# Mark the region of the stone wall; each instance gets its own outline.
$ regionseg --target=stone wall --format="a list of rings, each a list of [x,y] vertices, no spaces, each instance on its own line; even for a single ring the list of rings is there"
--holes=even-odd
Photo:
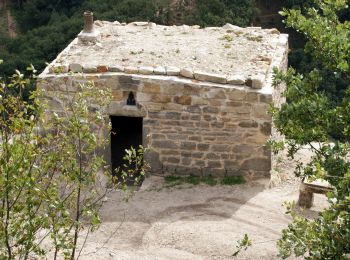
[[[112,88],[113,99],[109,111],[110,115],[143,117],[144,146],[151,148],[146,157],[152,168],[152,172],[161,173],[189,174],[204,175],[211,174],[216,176],[231,175],[244,175],[251,178],[264,177],[268,176],[271,168],[271,154],[265,145],[271,133],[271,118],[267,113],[268,107],[272,100],[272,93],[264,94],[264,90],[255,90],[247,87],[215,84],[183,79],[177,77],[130,75],[122,73],[113,73],[109,73],[85,75],[83,79],[76,76],[62,75],[47,75],[45,79],[46,83],[42,83],[41,87],[45,88],[50,110],[59,110],[60,106],[57,93],[64,91],[75,91],[76,84],[89,80],[93,80],[98,88]],[[135,94],[137,106],[126,106],[126,100],[131,90]]]

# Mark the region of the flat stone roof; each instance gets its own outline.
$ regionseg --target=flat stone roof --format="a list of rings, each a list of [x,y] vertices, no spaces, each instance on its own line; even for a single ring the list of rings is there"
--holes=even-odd
[[[275,29],[262,29],[258,27],[251,27],[243,28],[228,24],[222,27],[210,27],[201,29],[197,26],[164,26],[146,22],[135,22],[128,24],[120,24],[119,22],[95,21],[95,40],[84,41],[84,32],[79,35],[57,58],[44,73],[50,74],[60,69],[62,73],[69,71],[90,73],[119,72],[148,75],[148,74],[178,76],[223,84],[246,85],[255,88],[262,88],[266,78],[270,71],[277,53],[286,52],[288,36],[280,33]]]

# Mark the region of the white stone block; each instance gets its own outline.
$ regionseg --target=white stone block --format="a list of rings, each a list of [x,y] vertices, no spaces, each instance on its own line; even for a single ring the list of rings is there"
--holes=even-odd
[[[194,78],[201,81],[206,81],[215,83],[226,84],[227,82],[226,76],[224,75],[208,73],[204,72],[196,71],[194,73]]]
[[[246,81],[245,77],[241,75],[231,75],[227,78],[227,82],[228,84],[237,85],[244,85]]]
[[[148,75],[153,74],[154,70],[153,67],[149,67],[145,66],[144,67],[140,67],[139,69],[139,73],[144,75]]]
[[[136,67],[127,66],[129,67],[125,67],[124,72],[130,74],[137,74],[138,72],[138,68]]]
[[[180,73],[180,69],[176,67],[166,67],[166,74],[169,76],[178,76]]]
[[[95,73],[97,72],[97,68],[96,66],[84,65],[83,68],[83,72],[86,73]]]
[[[165,67],[159,66],[158,66],[154,68],[154,74],[159,75],[166,75],[166,71]]]
[[[108,68],[109,71],[112,72],[124,72],[124,67],[122,66],[114,65],[110,65]]]

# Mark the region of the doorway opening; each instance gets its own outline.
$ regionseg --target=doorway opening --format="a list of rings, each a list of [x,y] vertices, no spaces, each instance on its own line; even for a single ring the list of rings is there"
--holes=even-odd
[[[124,164],[129,164],[123,159],[126,154],[124,149],[129,149],[132,147],[137,150],[142,143],[142,138],[143,118],[137,117],[114,116],[110,116],[112,126],[111,135],[111,157],[112,173],[116,180],[117,181],[124,181],[129,185],[140,184],[142,183],[135,183],[135,179],[140,176],[140,172],[135,172],[132,176],[128,176],[123,178],[121,172],[127,170],[124,166]],[[128,165],[131,170],[134,166],[136,169],[136,165]]]

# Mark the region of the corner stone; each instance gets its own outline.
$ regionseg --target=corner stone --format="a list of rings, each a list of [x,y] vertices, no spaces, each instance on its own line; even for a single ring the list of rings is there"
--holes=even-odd
[[[187,78],[194,78],[193,71],[191,69],[185,68],[180,70],[180,75]]]

